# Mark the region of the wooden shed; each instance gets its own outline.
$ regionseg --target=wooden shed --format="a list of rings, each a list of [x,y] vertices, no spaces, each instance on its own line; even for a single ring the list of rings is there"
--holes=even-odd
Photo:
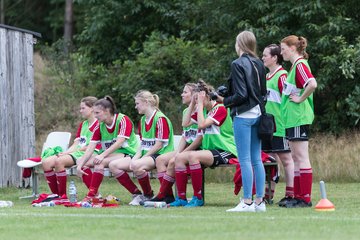
[[[17,186],[19,185],[21,169],[16,164],[18,160],[35,155],[35,128],[34,105],[34,76],[33,53],[33,46],[36,41],[36,37],[41,37],[41,34],[34,32],[5,25],[0,24],[0,142],[0,187]]]

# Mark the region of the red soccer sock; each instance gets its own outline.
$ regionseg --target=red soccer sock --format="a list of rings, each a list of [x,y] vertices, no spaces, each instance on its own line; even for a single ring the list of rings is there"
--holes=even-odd
[[[176,184],[178,196],[181,200],[182,199],[186,200],[186,190],[188,177],[187,172],[187,168],[175,168],[175,172]]]
[[[312,168],[309,168],[305,169],[300,169],[300,176],[301,194],[301,198],[307,202],[308,204],[311,200],[312,184]]]
[[[159,172],[157,173],[157,177],[160,183],[161,186],[163,180],[164,174],[167,172],[163,171],[165,172]]]
[[[92,175],[92,179],[88,194],[87,195],[92,197],[96,196],[97,193],[103,179],[104,175],[104,170],[102,169],[98,169],[97,171],[96,169]]]
[[[82,177],[82,179],[84,183],[87,187],[89,189],[91,184],[92,178],[92,174],[93,174],[90,168],[86,167],[83,167],[82,170],[88,175],[83,174]]]
[[[55,173],[53,170],[49,170],[51,171],[45,171],[44,174],[45,177],[47,182],[50,189],[53,194],[57,194],[59,195],[58,189],[57,180]]]
[[[152,196],[153,194],[152,187],[151,189],[150,181],[149,177],[148,172],[145,171],[144,173],[138,176],[136,176],[141,187],[145,196]]]
[[[162,184],[161,184],[159,192],[157,196],[159,198],[165,198],[167,196],[172,196],[172,187],[175,181],[176,180],[172,177],[166,174],[165,174],[163,178]]]
[[[56,172],[57,183],[58,185],[58,195],[61,196],[65,194],[66,195],[67,178],[67,175],[66,170],[62,170],[64,171]]]
[[[119,169],[117,173],[114,173],[114,176],[122,186],[126,188],[131,194],[141,194],[141,192],[133,182],[130,178],[128,174],[124,171],[120,170]]]
[[[292,197],[293,199],[294,195],[294,189],[295,188],[291,187],[286,186],[286,189],[285,196]]]
[[[294,197],[296,198],[300,198],[301,193],[300,180],[300,172],[298,171],[294,171]]]
[[[202,186],[203,174],[201,166],[199,163],[197,164],[190,165],[190,170],[192,183],[194,194],[198,199],[202,199]]]

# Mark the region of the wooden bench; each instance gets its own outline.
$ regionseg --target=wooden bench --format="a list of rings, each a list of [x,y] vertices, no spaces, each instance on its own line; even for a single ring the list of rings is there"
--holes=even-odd
[[[275,166],[278,164],[275,162],[265,162],[264,165],[265,170],[266,174],[266,184],[268,187],[268,195],[271,196],[271,167]],[[202,193],[204,201],[205,203],[205,170],[208,168],[203,168],[203,176],[202,189]],[[178,146],[182,136],[180,135],[174,135],[174,143],[175,151]],[[68,176],[69,175],[76,175],[76,165],[72,167],[67,169]],[[112,177],[112,174],[108,168],[104,168],[104,176]],[[224,168],[229,167],[234,168],[237,166],[234,164],[227,164],[225,165],[220,165],[217,167]],[[156,176],[155,171],[150,171],[149,173],[151,178],[156,178]],[[269,200],[269,204],[271,204],[274,202],[271,200]]]
[[[265,181],[266,179],[266,184],[268,188],[268,196],[270,196],[272,195],[271,188],[271,167],[277,166],[277,162],[265,162],[264,165],[266,176]],[[209,168],[203,168],[203,173],[202,192],[202,196],[205,204],[205,170]],[[235,168],[236,166],[236,164],[225,164],[217,166],[217,168],[224,168],[228,167]],[[269,198],[268,203],[269,204],[273,204],[273,200]]]

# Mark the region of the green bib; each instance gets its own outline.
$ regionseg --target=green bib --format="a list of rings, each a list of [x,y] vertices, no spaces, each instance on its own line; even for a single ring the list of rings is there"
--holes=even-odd
[[[164,117],[166,120],[168,124],[169,128],[169,139],[167,143],[165,144],[164,142],[163,148],[160,149],[157,153],[157,154],[161,154],[169,152],[174,151],[174,146],[173,129],[172,125],[170,121],[162,112],[158,111],[157,110],[153,119],[151,128],[147,132],[146,129],[146,118],[144,114],[141,119],[141,137],[142,135],[141,144],[142,156],[146,154],[155,144],[156,140],[156,125],[160,117]]]
[[[287,70],[281,69],[275,73],[266,83],[267,83],[267,88],[268,92],[266,106],[265,105],[266,111],[266,112],[270,113],[274,115],[276,127],[276,131],[273,136],[284,137],[285,135],[285,130],[281,107],[281,103],[282,101],[278,86],[278,80],[282,74],[287,74]]]
[[[205,129],[204,130],[203,138],[202,143],[202,149],[207,150],[221,150],[225,151],[230,152],[236,156],[237,156],[236,146],[235,145],[234,141],[234,137],[232,125],[232,120],[229,113],[229,110],[227,110],[227,116],[225,120],[221,126],[216,126],[218,125],[213,124]],[[216,104],[209,112],[222,106],[225,106],[222,104]]]
[[[85,120],[82,124],[78,146],[77,147],[77,151],[75,151],[70,154],[76,160],[83,156],[85,153],[85,151],[80,151],[79,149],[88,145],[92,137],[93,133],[93,132],[89,130],[89,124],[88,120]]]
[[[119,113],[115,123],[115,128],[113,132],[109,133],[107,129],[106,124],[103,122],[100,123],[101,141],[102,148],[101,152],[105,151],[107,149],[113,144],[117,141],[118,137],[119,127],[121,120],[126,116],[120,113]],[[132,128],[130,138],[127,139],[126,138],[121,147],[116,150],[115,153],[123,153],[131,156],[135,155],[139,143],[138,142],[136,136],[134,132],[134,128]]]
[[[296,73],[296,67],[298,63],[303,63],[310,69],[308,62],[304,59],[300,59],[293,65],[288,75],[287,80],[284,85],[284,88],[282,96],[282,111],[284,118],[285,128],[290,128],[303,125],[308,125],[313,123],[314,117],[313,94],[306,98],[306,100],[301,103],[296,103],[292,102],[289,97],[291,93],[300,96],[304,93],[304,89],[300,89],[296,87],[296,83],[295,79]]]
[[[93,133],[93,132],[89,130],[89,124],[88,120],[86,120],[82,123],[82,127],[81,129],[79,142],[78,147],[80,148],[88,145],[92,137]]]
[[[183,127],[183,131],[182,135],[185,139],[186,143],[190,144],[196,139],[198,131],[198,125],[195,123],[193,123],[193,124],[187,127]],[[183,116],[184,116],[188,109],[187,107],[183,112]]]

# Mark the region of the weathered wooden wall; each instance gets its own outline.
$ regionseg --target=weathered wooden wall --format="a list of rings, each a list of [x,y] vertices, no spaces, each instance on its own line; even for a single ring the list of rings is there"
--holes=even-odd
[[[0,26],[0,142],[0,187],[14,186],[18,186],[20,179],[20,174],[21,170],[16,164],[18,160],[35,155],[35,129],[34,106],[34,77],[33,54],[33,43],[34,39],[32,34],[5,28]]]

